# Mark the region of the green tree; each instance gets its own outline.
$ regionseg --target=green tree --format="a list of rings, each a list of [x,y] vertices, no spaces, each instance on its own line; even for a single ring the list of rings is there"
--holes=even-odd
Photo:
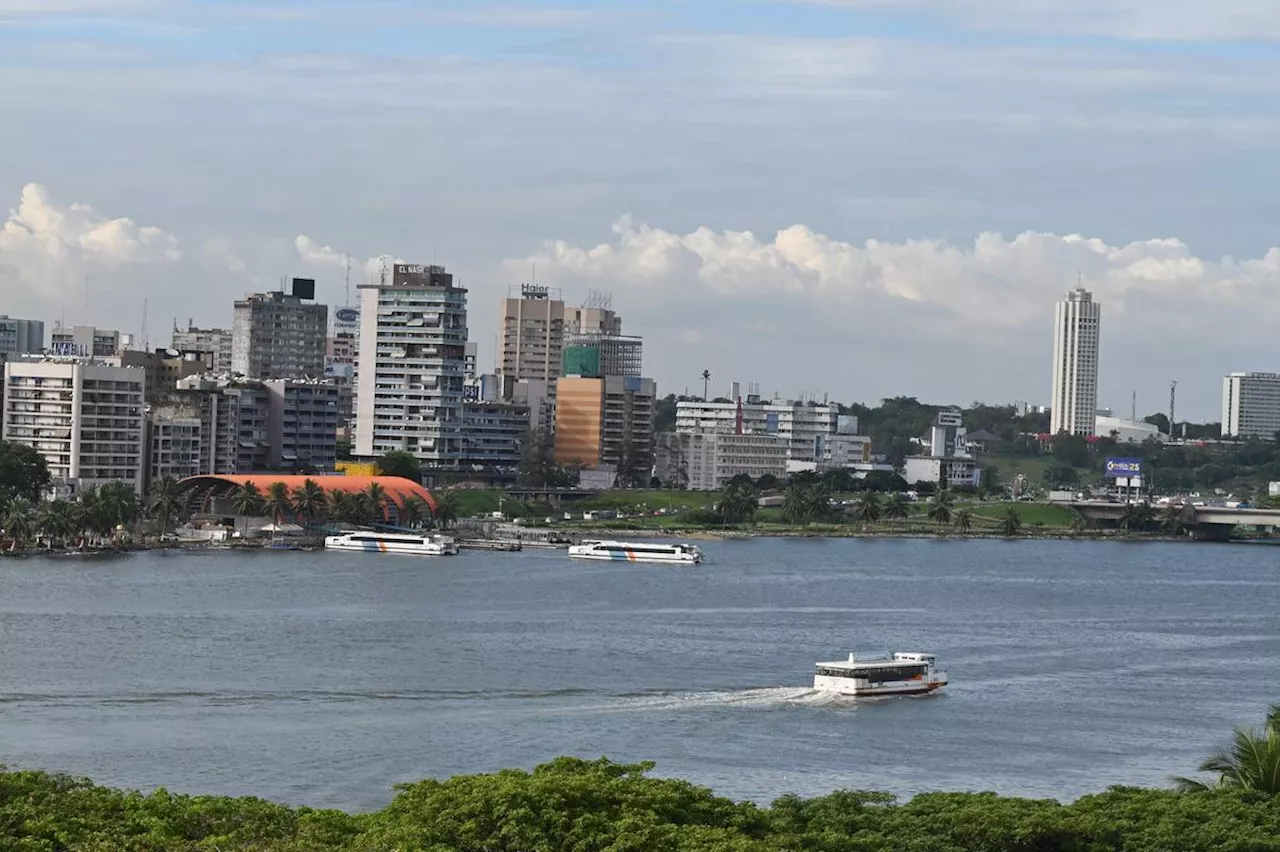
[[[230,499],[231,504],[236,513],[243,518],[245,525],[243,534],[246,538],[248,534],[248,522],[251,517],[260,517],[263,512],[263,497],[259,488],[252,481],[246,481],[233,492]]]
[[[263,509],[271,517],[276,525],[282,524],[286,515],[293,509],[293,501],[287,485],[279,480],[270,484],[262,501]]]
[[[1074,467],[1088,467],[1090,463],[1090,453],[1088,444],[1083,436],[1060,432],[1051,439],[1051,451],[1054,459],[1063,465]]]
[[[721,524],[738,524],[749,523],[754,519],[758,505],[758,492],[749,477],[736,477],[727,483],[716,506],[716,513]]]
[[[1000,529],[1003,536],[1010,537],[1014,537],[1019,535],[1022,530],[1022,522],[1020,514],[1015,506],[1009,506],[1004,515],[1000,521]]]
[[[532,429],[524,433],[520,441],[520,455],[517,471],[517,483],[522,486],[536,488],[556,488],[569,487],[572,483],[573,476],[555,463],[554,439],[551,433],[546,430]]]
[[[955,511],[953,518],[953,523],[955,527],[960,533],[967,534],[972,530],[973,522],[973,515],[972,510],[967,507],[961,507]]]
[[[879,516],[887,520],[895,522],[908,519],[911,513],[910,504],[901,492],[891,494],[880,510]],[[864,496],[871,496],[875,492],[869,492]],[[861,506],[861,497],[858,505]]]
[[[828,489],[820,481],[802,481],[789,486],[785,494],[782,512],[784,520],[793,525],[804,525],[823,519],[830,511],[830,499]]]
[[[37,510],[34,523],[41,537],[47,542],[47,546],[51,549],[55,546],[64,544],[67,538],[77,533],[77,522],[72,504],[62,500],[55,500],[42,503]]]
[[[335,488],[329,491],[326,498],[326,513],[330,519],[346,523],[350,521],[352,508],[350,495],[343,490]]]
[[[954,497],[949,491],[943,490],[936,494],[930,506],[928,513],[929,518],[940,525],[950,524],[954,510]]]
[[[1180,505],[1170,504],[1165,507],[1161,513],[1160,524],[1169,535],[1180,535],[1183,531],[1185,526],[1184,517],[1184,508]]]
[[[418,459],[410,453],[403,451],[391,451],[378,458],[375,462],[375,467],[379,475],[402,477],[417,482],[421,482],[421,468]]]
[[[421,528],[431,515],[429,504],[421,498],[415,495],[408,495],[404,499],[402,504],[398,508],[398,523],[402,526],[412,528]]]
[[[4,518],[4,534],[20,546],[31,539],[33,532],[33,517],[34,511],[31,503],[22,497],[16,497],[8,502]]]
[[[362,492],[367,499],[369,510],[369,516],[372,520],[380,521],[385,518],[388,496],[385,488],[376,482],[371,484]]]
[[[1175,779],[1179,789],[1184,792],[1201,792],[1215,788],[1236,788],[1274,796],[1280,794],[1280,705],[1272,705],[1262,729],[1246,727],[1237,728],[1230,743],[1218,749],[1203,761],[1198,768],[1198,772],[1215,774],[1217,778],[1210,782],[1182,777]]]
[[[46,460],[34,449],[25,445],[0,440],[0,501],[6,504],[15,498],[22,498],[33,504],[39,501],[51,481]]]
[[[460,508],[458,492],[454,491],[447,491],[435,496],[436,503],[434,517],[437,524],[443,529],[448,529],[458,521]]]
[[[158,478],[152,482],[150,492],[149,510],[152,516],[160,521],[160,532],[162,536],[167,532],[171,522],[182,511],[182,504],[178,489],[178,481],[172,477],[167,476]]]
[[[299,486],[293,490],[291,497],[293,510],[300,519],[313,521],[321,517],[326,513],[327,505],[325,491],[315,480],[308,478]]]
[[[1079,481],[1079,475],[1075,468],[1062,464],[1050,464],[1045,468],[1042,478],[1044,485],[1051,487],[1063,486],[1068,487],[1077,485]]]
[[[854,508],[854,514],[857,520],[867,524],[875,523],[880,520],[883,510],[879,493],[873,489],[860,494]]]

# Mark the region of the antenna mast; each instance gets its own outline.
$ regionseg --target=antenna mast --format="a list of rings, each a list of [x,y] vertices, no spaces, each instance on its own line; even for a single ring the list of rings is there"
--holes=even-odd
[[[1171,381],[1170,390],[1169,417],[1169,434],[1171,440],[1174,436],[1175,410],[1177,379]]]
[[[350,307],[350,284],[351,262],[349,252],[346,256],[345,289],[345,296],[344,307]]]

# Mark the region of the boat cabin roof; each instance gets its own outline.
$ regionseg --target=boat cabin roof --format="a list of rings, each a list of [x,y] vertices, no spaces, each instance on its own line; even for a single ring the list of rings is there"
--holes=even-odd
[[[857,659],[853,654],[848,659],[828,662],[817,662],[815,666],[827,668],[853,670],[862,670],[884,668],[896,668],[906,666],[926,666],[935,662],[935,655],[914,653],[899,653],[891,657]]]

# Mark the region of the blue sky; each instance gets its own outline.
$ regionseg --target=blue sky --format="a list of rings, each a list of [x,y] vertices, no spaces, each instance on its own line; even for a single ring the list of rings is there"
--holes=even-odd
[[[1269,344],[1280,262],[1275,255],[1280,8],[1253,0],[894,0],[708,0],[704,2],[199,2],[195,0],[0,0],[0,102],[8,129],[0,138],[0,189],[13,213],[0,235],[0,312],[98,321],[137,331],[145,298],[153,343],[164,343],[169,318],[227,323],[232,298],[292,274],[314,274],[331,300],[341,301],[344,254],[352,255],[359,279],[369,259],[385,254],[446,263],[471,287],[472,335],[491,356],[498,297],[537,266],[539,278],[578,300],[590,289],[611,289],[628,331],[650,340],[645,366],[664,388],[681,391],[703,369],[787,395],[806,391],[854,401],[902,392],[939,402],[1047,398],[1051,303],[1082,274],[1104,304],[1103,402],[1157,409],[1173,377],[1189,415],[1215,418],[1221,374],[1234,369],[1280,369]]]

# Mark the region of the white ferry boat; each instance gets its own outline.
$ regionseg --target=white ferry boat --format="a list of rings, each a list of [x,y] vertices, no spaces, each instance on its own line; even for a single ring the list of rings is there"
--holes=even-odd
[[[580,559],[615,560],[634,562],[651,562],[685,564],[699,564],[702,560],[702,552],[697,546],[686,544],[647,543],[642,544],[613,541],[584,541],[580,544],[569,546],[569,557]]]
[[[936,668],[934,655],[918,653],[893,653],[891,657],[859,659],[852,652],[846,661],[817,663],[813,689],[848,696],[875,696],[908,695],[930,693],[946,685],[948,681],[946,673]]]
[[[367,552],[406,554],[415,555],[453,555],[458,553],[458,546],[453,538],[436,534],[413,534],[361,531],[357,531],[325,537],[325,548],[331,550],[351,550]]]

